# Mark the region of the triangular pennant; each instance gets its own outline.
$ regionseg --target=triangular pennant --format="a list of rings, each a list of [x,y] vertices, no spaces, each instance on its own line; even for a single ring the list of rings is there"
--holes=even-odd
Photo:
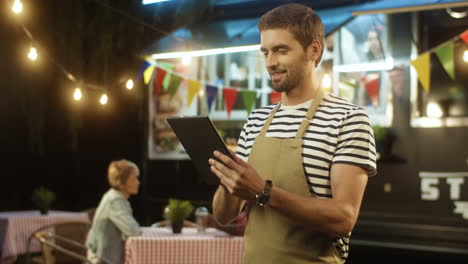
[[[147,61],[144,61],[141,66],[139,71],[139,75],[137,76],[141,76],[138,78],[142,78],[144,77],[144,73],[146,69],[150,66],[151,66],[151,63]]]
[[[216,97],[218,92],[218,88],[215,86],[210,85],[206,85],[207,100],[208,106],[208,111],[210,111],[212,104]]]
[[[280,101],[282,96],[280,92],[271,92],[270,95],[270,102],[271,104],[275,104],[279,102]]]
[[[183,78],[175,74],[171,74],[171,79],[168,90],[169,90],[170,94],[170,95],[171,100],[173,96],[174,96],[178,89],[180,85]]]
[[[422,54],[415,59],[410,62],[417,72],[418,78],[424,89],[427,93],[430,91],[430,54],[431,53],[427,52]]]
[[[152,65],[150,66],[144,70],[143,76],[144,80],[144,82],[145,84],[149,84],[149,82],[151,79],[153,72],[153,71],[155,68],[156,67]]]
[[[167,72],[165,69],[158,67],[156,69],[156,75],[153,81],[154,89],[154,93],[157,95],[159,95],[162,91],[163,82],[167,74]]]
[[[435,52],[437,56],[443,67],[451,79],[453,80],[455,79],[454,64],[454,52],[453,54],[454,45],[453,41],[448,41],[447,43],[439,47]]]
[[[189,107],[191,105],[194,98],[198,93],[200,89],[201,85],[199,82],[192,80],[188,80],[188,88],[187,103],[187,107]]]
[[[223,95],[226,108],[228,117],[228,119],[230,119],[230,115],[235,103],[237,96],[238,92],[237,89],[229,88],[224,88],[223,91]]]
[[[379,90],[380,84],[380,74],[378,73],[370,73],[363,77],[362,80],[363,82],[366,90],[371,100],[374,107],[377,107],[378,105]]]
[[[461,38],[467,45],[468,43],[468,30],[465,31],[458,36]]]
[[[249,116],[251,112],[255,101],[256,100],[257,92],[252,90],[242,90],[241,93],[246,112],[248,112]]]

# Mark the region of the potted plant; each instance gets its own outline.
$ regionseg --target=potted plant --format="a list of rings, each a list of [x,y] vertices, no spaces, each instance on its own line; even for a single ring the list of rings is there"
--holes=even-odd
[[[168,219],[171,223],[171,225],[173,233],[181,233],[181,232],[183,225],[185,219],[188,218],[194,209],[193,205],[189,201],[176,199],[169,199],[169,203],[167,207],[168,209],[166,214]]]
[[[55,193],[43,186],[41,186],[33,190],[32,200],[35,205],[40,209],[41,214],[47,214],[49,209],[50,209],[52,204],[55,200],[56,198]]]

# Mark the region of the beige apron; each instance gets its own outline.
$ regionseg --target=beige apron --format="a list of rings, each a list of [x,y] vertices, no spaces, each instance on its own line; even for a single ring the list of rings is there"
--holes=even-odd
[[[321,263],[342,263],[341,259],[332,241],[333,237],[324,233],[315,232],[297,224],[287,217],[267,205],[264,209],[259,206],[252,206],[249,213],[247,225],[244,236],[244,264],[278,264]],[[275,114],[279,108],[280,104],[273,110],[253,144],[248,163],[254,167],[264,180],[271,180],[273,185],[289,192],[304,196],[311,196],[304,171],[302,160],[302,138],[309,125],[315,112],[323,97],[323,93],[320,89],[317,94],[298,130],[296,137],[292,139],[269,138],[265,136],[269,126]]]

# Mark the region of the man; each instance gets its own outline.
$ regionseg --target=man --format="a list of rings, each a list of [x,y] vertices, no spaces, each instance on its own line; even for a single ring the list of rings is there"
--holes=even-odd
[[[273,9],[261,17],[258,26],[261,33],[261,45],[266,67],[271,77],[273,89],[283,94],[279,104],[258,109],[252,112],[240,135],[236,156],[233,160],[218,152],[213,153],[220,161],[210,158],[211,170],[221,179],[221,184],[215,194],[213,202],[214,215],[222,223],[228,223],[238,215],[245,202],[250,209],[244,237],[244,264],[273,263],[342,263],[347,259],[350,234],[356,222],[368,177],[376,174],[375,160],[376,156],[372,128],[364,110],[344,100],[323,92],[314,73],[323,53],[324,31],[320,18],[308,7],[297,4],[288,4]]]

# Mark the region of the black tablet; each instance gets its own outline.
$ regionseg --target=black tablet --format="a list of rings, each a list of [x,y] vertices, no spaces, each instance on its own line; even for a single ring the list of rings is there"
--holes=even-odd
[[[214,158],[213,153],[216,149],[217,150],[232,158],[232,156],[224,142],[218,133],[213,123],[208,116],[194,116],[190,117],[167,117],[167,121],[171,127],[192,161],[198,172],[202,180],[209,184],[219,184],[220,182],[218,177],[211,172],[209,163],[208,162],[209,158]]]

